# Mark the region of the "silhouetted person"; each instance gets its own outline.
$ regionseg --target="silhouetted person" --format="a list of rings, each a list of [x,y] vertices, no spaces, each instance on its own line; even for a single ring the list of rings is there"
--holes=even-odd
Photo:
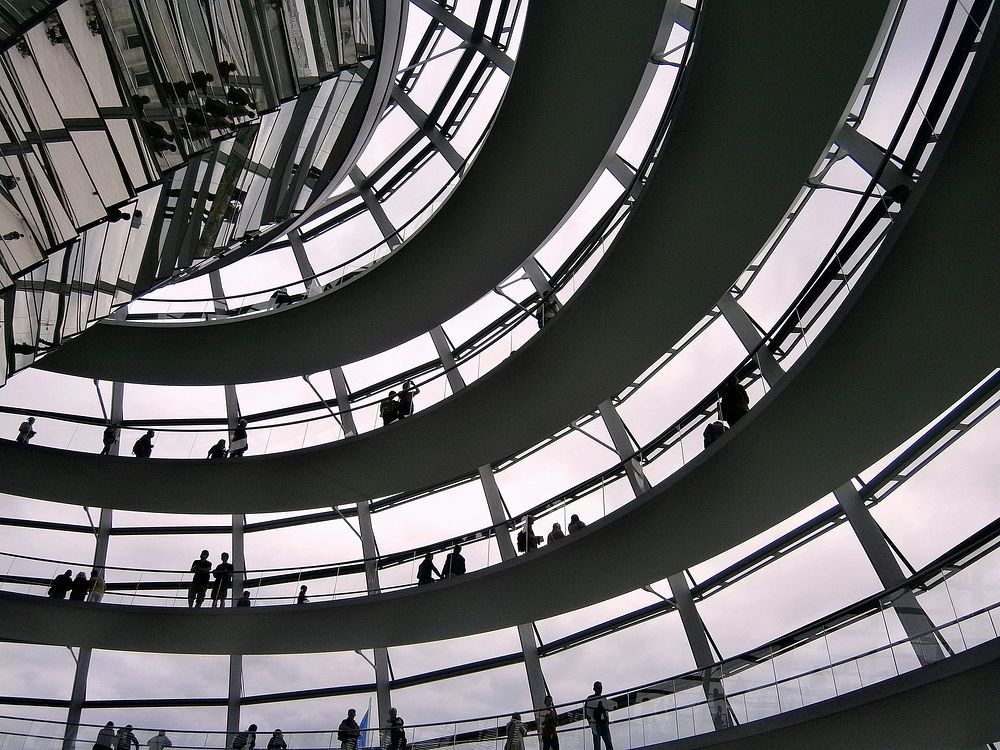
[[[525,517],[523,530],[517,534],[517,546],[519,551],[523,553],[529,552],[537,549],[539,544],[542,540],[542,537],[535,534],[533,528],[534,517],[530,515]]]
[[[548,290],[543,295],[540,303],[536,309],[535,314],[538,324],[540,330],[555,316],[558,311],[558,304],[552,297],[552,290]]]
[[[275,729],[271,737],[268,742],[267,750],[287,750],[287,744],[284,740],[282,731],[279,729]]]
[[[110,721],[99,731],[92,750],[113,750],[115,742],[115,731],[113,722]]]
[[[219,61],[217,67],[220,73],[223,82],[228,83],[230,75],[237,72],[237,67],[234,63],[224,60],[223,61]]]
[[[145,105],[150,104],[150,96],[134,94],[131,97],[131,101],[134,107],[141,116],[143,114]]]
[[[48,598],[65,599],[67,594],[71,591],[73,584],[73,575],[71,570],[66,570],[65,572],[54,577],[47,592]]]
[[[229,458],[235,458],[242,457],[248,449],[247,424],[247,419],[240,418],[237,422],[236,428],[234,429],[229,448]]]
[[[417,574],[417,579],[418,585],[430,584],[433,580],[432,573],[437,574],[440,579],[442,575],[433,564],[433,557],[432,553],[428,552],[418,567]]]
[[[209,550],[203,550],[200,555],[199,559],[194,560],[190,569],[193,575],[191,583],[188,590],[188,604],[189,608],[196,606],[200,608],[204,601],[209,584],[212,568],[212,563],[208,560]]]
[[[118,440],[119,434],[119,427],[111,422],[105,429],[102,437],[103,447],[99,455],[109,455],[112,448]]]
[[[221,554],[221,561],[215,568],[213,572],[214,581],[212,585],[211,605],[213,608],[217,606],[224,607],[232,584],[235,567],[229,562],[229,554],[225,552]]]
[[[16,231],[12,231],[2,235],[2,239],[6,241],[12,241],[19,240],[25,236],[21,233]]]
[[[239,608],[250,607],[251,605],[251,595],[249,590],[244,590],[240,598],[236,602],[235,606]]]
[[[563,532],[559,523],[554,523],[552,529],[548,535],[546,540],[548,544],[559,541],[565,538],[566,534]]]
[[[142,122],[142,126],[145,133],[152,138],[158,138],[169,141],[173,141],[174,137],[173,133],[165,128],[160,124],[154,121],[144,119]]]
[[[172,742],[166,734],[165,730],[160,729],[158,733],[149,739],[146,743],[148,750],[164,750],[167,748],[172,747]]]
[[[177,81],[170,84],[166,84],[164,87],[166,99],[179,103],[187,102],[189,93],[194,92],[194,88],[188,81]]]
[[[132,452],[135,457],[142,459],[146,459],[150,457],[153,449],[152,439],[155,435],[154,430],[147,430],[147,432],[136,441],[133,446]]]
[[[572,534],[581,530],[586,527],[586,523],[579,519],[578,515],[572,514],[567,529],[568,533]]]
[[[611,702],[602,697],[603,687],[601,682],[597,681],[593,687],[594,693],[586,699],[584,706],[584,714],[592,733],[594,745],[594,750],[601,750],[601,740],[603,739],[606,750],[613,750],[608,709],[612,707]]]
[[[413,397],[421,391],[411,379],[404,382],[401,392],[398,396],[397,418],[401,420],[413,414],[414,410]]]
[[[203,108],[205,112],[211,115],[219,117],[228,117],[230,114],[230,107],[227,103],[213,97],[208,97],[203,104]]]
[[[21,423],[18,429],[18,433],[16,439],[16,443],[27,446],[36,433],[33,428],[33,425],[35,421],[35,417],[28,417],[27,420]]]
[[[338,728],[337,738],[341,744],[341,750],[356,750],[360,735],[360,729],[358,724],[355,719],[356,714],[356,710],[352,708],[348,712],[347,716],[340,724]]]
[[[141,747],[133,732],[133,726],[129,724],[124,727],[120,728],[116,736],[116,750],[129,750],[134,745],[137,750]]]
[[[208,130],[215,129],[228,129],[232,128],[233,124],[227,117],[212,114],[201,109],[188,106],[185,111],[185,121],[191,126]],[[204,137],[200,133],[198,137]]]
[[[558,715],[556,711],[552,697],[547,694],[544,699],[544,707],[538,714],[538,730],[542,746],[542,750],[559,750],[559,743],[557,730],[558,722]]]
[[[395,421],[399,418],[399,402],[396,391],[390,390],[386,398],[381,401],[379,406],[380,414],[385,426]]]
[[[715,421],[707,425],[703,433],[704,443],[704,447],[707,448],[725,433],[728,429],[722,421]]]
[[[168,151],[171,152],[176,152],[176,146],[171,142],[161,138],[150,138],[150,144],[156,153],[161,154]]]
[[[250,724],[246,731],[239,732],[235,735],[231,746],[232,750],[252,750],[255,746],[257,724]]]
[[[89,592],[89,596],[88,601],[92,603],[100,603],[106,591],[106,584],[98,569],[91,570],[90,578],[88,582]]]
[[[85,572],[79,571],[76,575],[72,582],[69,598],[72,601],[85,601],[89,590],[89,582]]]
[[[736,376],[731,374],[725,381],[719,391],[721,418],[732,427],[749,411],[749,398],[747,392],[740,384]]]
[[[207,87],[209,83],[214,82],[214,74],[199,70],[192,73],[192,80],[196,88],[203,94],[207,94]]]
[[[300,605],[309,603],[307,595],[307,585],[301,585],[299,592],[296,599],[296,604]]]
[[[464,558],[461,554],[461,546],[456,544],[452,551],[447,555],[445,563],[442,569],[442,578],[464,575],[466,572],[466,562]]]
[[[207,459],[212,460],[217,460],[224,459],[228,456],[228,452],[226,448],[226,443],[225,439],[220,439],[215,445],[210,448],[207,454]]]
[[[506,726],[506,737],[505,750],[525,750],[524,739],[527,734],[527,730],[523,725],[520,713],[514,713]]]
[[[406,750],[406,738],[403,719],[398,716],[397,710],[394,707],[389,710],[389,741],[388,750]]]
[[[241,88],[235,87],[230,87],[227,92],[227,100],[237,105],[255,109],[255,100],[249,92]]]

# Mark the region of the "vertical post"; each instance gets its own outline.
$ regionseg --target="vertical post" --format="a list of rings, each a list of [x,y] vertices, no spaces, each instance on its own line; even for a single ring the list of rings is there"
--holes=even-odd
[[[377,546],[371,519],[370,504],[368,500],[361,500],[357,504],[359,531],[361,537],[367,586],[369,594],[376,594],[380,592]],[[378,718],[378,727],[385,728],[389,723],[389,710],[391,706],[389,661],[387,647],[378,647],[373,650]]]
[[[315,272],[305,250],[300,231],[296,229],[287,234],[292,253],[302,279],[309,279],[306,284],[307,291],[308,290],[318,285],[318,279],[314,278]]]
[[[714,666],[717,661],[711,647],[703,621],[696,607],[684,571],[668,576],[668,582],[690,647],[697,667],[702,670],[702,684],[715,730],[725,729],[730,726],[730,711],[720,674]]]
[[[350,397],[350,393],[344,372],[340,366],[330,370],[331,377],[334,387],[338,412],[340,412],[341,422],[345,437],[353,436],[358,434],[356,424],[351,410]]]
[[[80,647],[78,651],[72,688],[63,739],[63,750],[74,750],[78,735],[83,705],[86,700],[87,688],[92,652],[90,647]],[[96,536],[93,566],[106,580],[106,574],[103,569],[106,565],[111,531],[113,523],[113,510],[108,508],[101,508]],[[112,386],[110,417],[112,423],[120,425],[123,419],[123,407],[124,383],[114,382]],[[120,440],[110,448],[110,455],[118,455],[120,451]],[[124,308],[121,315],[116,317],[124,317]]]
[[[445,331],[440,325],[430,330],[431,337],[437,353],[445,369],[448,382],[454,393],[465,387],[464,378],[456,366],[456,362],[452,353],[451,346]]]
[[[750,352],[759,346],[763,339],[747,313],[727,290],[722,296],[717,304],[723,316],[736,334],[743,346]],[[768,347],[764,346],[757,349],[756,360],[762,376],[769,387],[773,387],[785,372]]]
[[[367,177],[355,166],[350,172],[349,175],[381,233],[390,251],[395,250],[402,242],[396,229],[392,224],[377,197],[367,181]]]
[[[862,547],[884,588],[889,589],[895,588],[904,583],[906,577],[875,520],[872,516],[854,485],[850,481],[834,491],[834,496],[844,512]],[[906,592],[895,597],[891,603],[923,667],[946,657],[934,633],[934,625],[912,592]]]
[[[622,459],[634,453],[635,447],[620,416],[609,399],[599,404],[599,411],[611,438],[616,451]],[[650,485],[645,477],[641,464],[636,458],[630,458],[624,465],[626,474],[635,495],[638,496],[648,490]]]

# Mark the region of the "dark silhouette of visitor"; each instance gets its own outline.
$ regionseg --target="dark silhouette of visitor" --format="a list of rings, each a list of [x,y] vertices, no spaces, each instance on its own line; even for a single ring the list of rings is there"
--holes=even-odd
[[[150,104],[150,96],[133,94],[131,97],[131,102],[140,115],[142,115],[144,110],[145,105]]]
[[[148,431],[134,443],[132,451],[133,455],[138,458],[145,459],[150,458],[153,448],[152,439],[155,435],[154,430],[146,430]]]
[[[193,574],[192,580],[188,590],[188,604],[189,608],[196,606],[200,608],[204,601],[209,584],[212,569],[212,563],[208,560],[209,550],[202,550],[199,559],[194,560],[191,566],[190,570]]]
[[[413,414],[414,410],[413,397],[421,392],[411,379],[404,382],[401,392],[398,395],[397,419],[402,420]]]
[[[227,100],[234,104],[253,109],[255,108],[255,101],[250,92],[238,87],[229,87],[226,96]]]
[[[538,714],[538,723],[539,735],[541,739],[542,750],[559,750],[559,744],[557,728],[558,726],[558,715],[556,711],[552,697],[547,694],[544,699],[544,707]]]
[[[284,740],[282,731],[279,729],[274,729],[272,736],[268,741],[267,750],[287,750],[287,744]]]
[[[28,445],[30,441],[36,434],[35,430],[33,428],[35,421],[35,417],[28,417],[27,420],[21,423],[18,429],[18,433],[16,439],[16,443],[23,445]]]
[[[229,458],[235,458],[242,457],[248,448],[247,429],[247,419],[240,418],[237,422],[236,428],[234,429],[229,448]]]
[[[161,139],[168,141],[174,141],[174,135],[160,124],[154,121],[143,119],[142,124],[143,129],[149,137]]]
[[[381,401],[379,407],[380,411],[380,415],[385,426],[395,421],[399,418],[399,402],[396,391],[390,390],[386,398]]]
[[[232,750],[252,750],[255,746],[257,724],[250,724],[247,730],[237,733],[234,737],[231,746]]]
[[[570,516],[570,521],[567,527],[568,534],[572,534],[581,530],[586,527],[586,523],[579,519],[578,515],[574,514]]]
[[[98,569],[91,570],[90,578],[88,582],[89,588],[89,597],[88,601],[92,603],[100,603],[106,591],[106,584]]]
[[[535,316],[537,320],[539,329],[544,328],[547,323],[555,316],[559,308],[557,301],[552,296],[554,291],[550,289],[543,293],[540,303],[535,311]]]
[[[236,602],[235,606],[239,608],[250,607],[251,605],[251,594],[249,590],[244,590],[240,598]]]
[[[65,572],[54,577],[47,592],[48,598],[65,599],[67,594],[71,591],[73,584],[73,575],[71,570],[66,570]]]
[[[223,82],[228,83],[230,76],[237,71],[237,66],[233,63],[226,60],[218,61],[217,67],[220,73]]]
[[[72,582],[69,598],[72,601],[85,601],[89,590],[89,583],[85,571],[79,571],[76,575]]]
[[[442,569],[441,577],[444,578],[463,575],[466,573],[466,562],[464,558],[461,554],[461,546],[456,544],[452,551],[447,555],[445,563]]]
[[[16,231],[5,233],[2,235],[2,239],[6,241],[13,241],[18,240],[24,237],[25,235],[21,233]]]
[[[614,705],[602,696],[603,688],[601,681],[596,681],[593,687],[594,693],[586,699],[584,706],[584,714],[592,733],[594,746],[594,750],[601,750],[601,740],[603,739],[606,750],[614,750],[610,730],[610,721],[608,711]]]
[[[113,750],[115,742],[115,734],[114,723],[110,720],[98,733],[97,737],[93,746],[93,750]]]
[[[132,725],[129,724],[124,727],[120,728],[116,736],[116,750],[129,750],[134,745],[137,750],[140,748],[140,744],[134,734]]]
[[[360,729],[358,724],[355,719],[356,714],[356,710],[352,708],[348,712],[347,717],[343,719],[338,728],[337,737],[341,744],[341,750],[356,750],[360,736]]]
[[[201,70],[197,70],[192,72],[192,80],[196,88],[203,94],[207,94],[207,85],[215,80],[214,75]]]
[[[214,581],[212,585],[211,604],[213,608],[217,606],[224,607],[227,600],[229,591],[232,584],[234,572],[234,566],[229,562],[229,554],[224,552],[221,555],[221,561],[215,568],[213,572]]]
[[[389,741],[388,750],[406,750],[407,745],[403,719],[398,716],[398,711],[394,707],[389,709]]]
[[[296,604],[305,604],[309,603],[307,595],[307,585],[301,585],[296,600]]]
[[[725,433],[728,429],[724,423],[720,421],[715,421],[707,425],[703,433],[704,443],[704,447],[707,448]]]
[[[563,532],[559,523],[554,523],[552,529],[547,537],[547,545],[559,541],[565,538],[566,534]]]
[[[524,553],[536,550],[542,541],[542,537],[535,534],[533,528],[534,517],[529,515],[524,518],[524,526],[517,536],[517,545],[518,551]]]
[[[226,448],[226,439],[220,439],[215,445],[210,448],[207,455],[207,459],[214,460],[224,459],[228,456],[228,452]]]
[[[109,455],[111,450],[119,438],[119,428],[115,423],[110,423],[105,429],[102,437],[103,447],[99,455]]]
[[[175,144],[165,139],[154,137],[150,137],[150,144],[155,152],[159,154],[166,152],[174,152],[177,150]]]
[[[442,576],[433,563],[433,556],[431,552],[428,552],[418,567],[417,574],[417,579],[418,585],[430,584],[433,580],[432,573],[437,574],[440,579]]]
[[[749,398],[747,392],[740,384],[736,376],[732,375],[725,380],[718,393],[720,400],[720,410],[722,419],[732,427],[749,411]]]

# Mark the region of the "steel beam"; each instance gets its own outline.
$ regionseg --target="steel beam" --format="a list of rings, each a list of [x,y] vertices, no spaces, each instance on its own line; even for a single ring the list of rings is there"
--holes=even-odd
[[[453,392],[457,392],[465,387],[465,381],[456,364],[452,351],[450,343],[444,330],[440,325],[430,330],[430,335],[436,351],[445,369],[448,382]]]
[[[390,250],[396,249],[402,242],[395,228],[385,212],[369,184],[363,172],[355,166],[349,173],[350,177],[381,233]]]
[[[727,322],[733,330],[748,353],[756,351],[755,358],[762,376],[769,387],[773,387],[784,373],[783,369],[777,361],[770,349],[765,346],[761,346],[763,339],[759,331],[741,305],[727,291],[720,299],[717,305]]]
[[[465,161],[435,123],[431,122],[428,114],[423,111],[402,88],[394,84],[391,91],[392,98],[417,126],[454,170],[458,171],[464,167]]]
[[[306,252],[300,231],[297,229],[290,232],[287,236],[292,253],[302,279],[309,279],[306,285],[308,290],[319,284],[318,280],[315,276],[315,272]]]
[[[467,46],[482,54],[504,72],[510,75],[514,67],[514,61],[505,53],[485,39],[469,25],[460,19],[444,6],[431,0],[411,0],[412,4],[419,8],[461,39]]]
[[[629,436],[623,421],[610,400],[606,400],[599,405],[599,412],[610,435],[616,452],[623,461],[635,452],[636,448]],[[641,464],[636,458],[630,458],[624,465],[625,471],[633,491],[637,497],[648,490],[650,486],[648,481],[645,477]]]
[[[367,499],[357,503],[357,514],[362,546],[368,594],[377,594],[381,592],[378,567],[378,552],[371,518],[370,503]],[[389,710],[391,706],[389,657],[387,647],[373,649],[376,687],[378,726],[386,728],[389,724]]]
[[[890,548],[880,528],[852,483],[848,482],[835,490],[833,494],[847,518],[881,583],[886,590],[903,585],[907,577]],[[922,666],[926,666],[945,657],[945,653],[934,633],[935,626],[911,591],[907,591],[894,598],[891,602]]]
[[[340,414],[341,422],[345,437],[357,435],[358,432],[351,408],[350,393],[346,378],[342,368],[338,367],[329,371],[334,386],[337,409]]]
[[[861,168],[873,178],[879,172],[878,183],[886,193],[904,186],[908,191],[912,191],[915,184],[912,178],[900,169],[892,160],[888,159],[883,148],[860,133],[855,128],[845,124],[840,129],[835,139],[838,146]]]

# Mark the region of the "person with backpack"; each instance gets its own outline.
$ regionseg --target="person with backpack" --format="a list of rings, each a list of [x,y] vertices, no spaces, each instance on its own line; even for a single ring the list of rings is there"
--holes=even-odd
[[[55,576],[51,583],[47,593],[48,597],[59,599],[66,599],[66,594],[71,591],[73,584],[73,575],[71,570],[68,570],[63,573]]]
[[[461,546],[456,544],[452,551],[447,555],[445,563],[442,569],[441,578],[447,578],[466,574],[466,562],[464,558],[461,554]]]
[[[247,730],[237,733],[234,737],[231,746],[231,750],[254,750],[256,737],[257,724],[250,724]]]
[[[544,699],[544,708],[538,713],[538,721],[539,733],[541,740],[542,750],[559,750],[559,743],[557,730],[558,722],[558,715],[556,711],[552,697],[547,694]]]
[[[398,716],[397,708],[392,707],[389,711],[389,744],[387,750],[406,750],[407,746],[403,719]]]
[[[736,375],[731,375],[724,382],[718,393],[720,401],[720,411],[722,419],[732,428],[749,410],[749,398],[747,392],[740,383]]]
[[[35,417],[28,417],[28,419],[20,424],[15,442],[20,445],[28,445],[30,441],[36,434],[33,425],[35,421]]]
[[[337,738],[341,745],[341,750],[356,750],[361,732],[358,724],[355,720],[356,710],[352,708],[348,712],[347,717],[340,723],[337,734]]]
[[[395,421],[399,418],[399,402],[396,391],[390,390],[386,398],[381,401],[379,407],[380,415],[383,420],[383,424],[387,425]]]
[[[119,434],[119,427],[113,423],[110,423],[105,429],[102,437],[103,447],[99,455],[109,455],[112,448],[118,440]]]
[[[405,419],[413,414],[414,410],[413,397],[420,393],[420,389],[415,384],[412,380],[406,380],[403,385],[402,390],[398,395],[397,418],[399,420]]]
[[[85,572],[80,570],[77,574],[72,583],[69,598],[72,601],[85,601],[89,592],[90,583]]]
[[[613,706],[607,699],[602,696],[603,688],[601,681],[596,681],[593,686],[593,694],[587,698],[584,704],[584,716],[590,727],[593,736],[594,750],[601,750],[601,742],[603,738],[605,750],[613,750],[608,709]]]

